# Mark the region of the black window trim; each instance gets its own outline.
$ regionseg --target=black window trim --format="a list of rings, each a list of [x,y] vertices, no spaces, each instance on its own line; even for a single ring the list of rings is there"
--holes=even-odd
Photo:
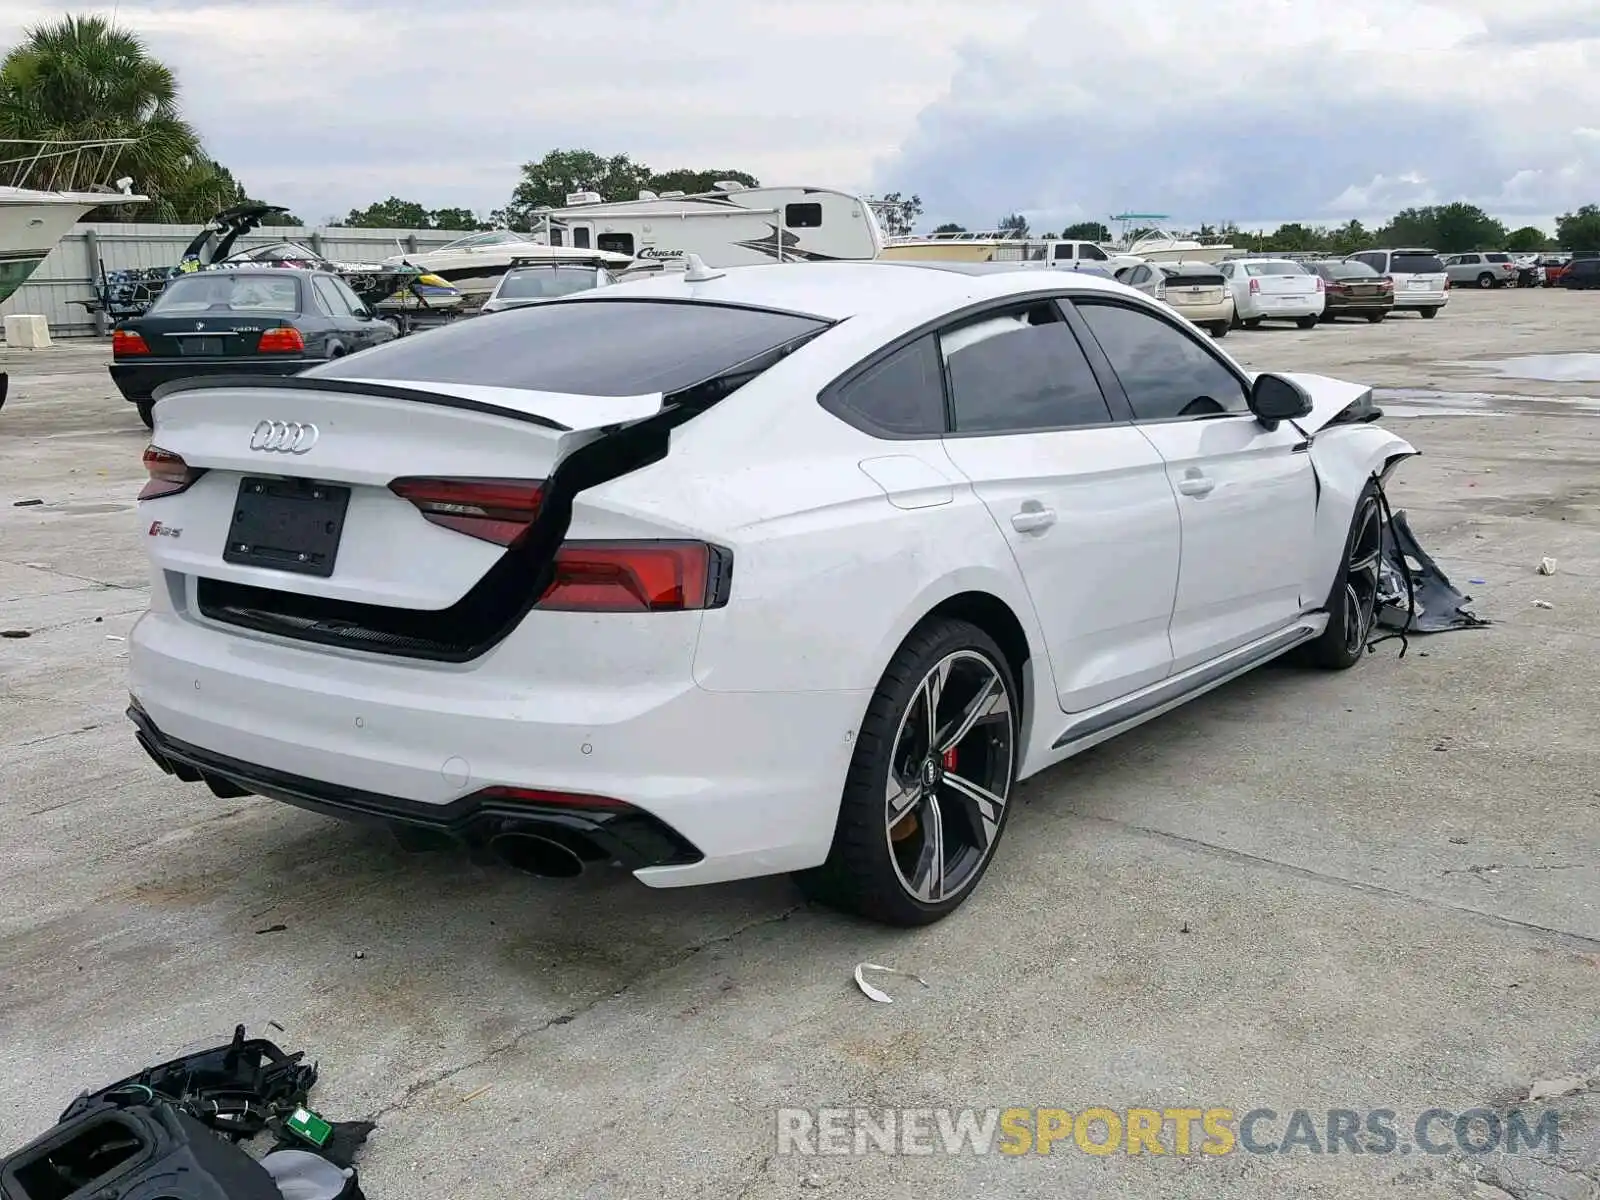
[[[1101,378],[1102,389],[1110,402],[1113,388],[1121,407],[1130,414],[1128,423],[1137,426],[1243,418],[1253,422],[1257,419],[1248,409],[1242,412],[1206,413],[1157,418],[1139,418],[1135,415],[1122,383],[1110,361],[1081,314],[1076,311],[1078,305],[1086,304],[1134,310],[1159,321],[1192,342],[1240,383],[1241,388],[1247,399],[1252,389],[1251,381],[1240,371],[1220,356],[1213,347],[1154,306],[1132,302],[1123,297],[1080,294],[1072,298],[1072,317],[1082,325],[1081,344],[1087,337],[1089,344],[1084,347],[1090,356],[1091,366]],[[1120,405],[1113,403],[1114,410]]]
[[[827,382],[818,392],[818,405],[845,424],[881,441],[928,442],[950,438],[1001,437],[1020,434],[1085,431],[1133,424],[1133,414],[1119,385],[1114,392],[1107,389],[1105,377],[1096,362],[1099,346],[1084,343],[1089,331],[1072,308],[1072,301],[1084,293],[1063,290],[987,298],[929,320],[875,349]],[[1068,425],[1034,430],[957,432],[953,428],[953,416],[948,374],[941,361],[941,387],[945,420],[943,432],[935,434],[909,433],[885,429],[842,402],[842,393],[851,383],[902,349],[924,337],[1006,310],[1053,303],[1080,345],[1100,386],[1113,420],[1097,425]]]

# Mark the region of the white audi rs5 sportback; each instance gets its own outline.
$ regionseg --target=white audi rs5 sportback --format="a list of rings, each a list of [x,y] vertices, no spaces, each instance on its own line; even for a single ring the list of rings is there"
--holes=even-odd
[[[1081,273],[890,262],[756,266],[715,272],[694,261],[685,271],[462,321],[280,379],[212,377],[169,385],[159,397],[139,512],[153,571],[152,605],[131,633],[131,718],[150,757],[180,780],[390,826],[409,847],[455,842],[539,875],[573,875],[587,863],[618,863],[655,888],[793,871],[808,895],[895,925],[928,923],[961,905],[994,858],[1016,782],[1292,650],[1326,669],[1356,664],[1374,623],[1386,526],[1381,484],[1413,447],[1379,426],[1367,387],[1312,375],[1249,374],[1184,318],[1127,287]]]

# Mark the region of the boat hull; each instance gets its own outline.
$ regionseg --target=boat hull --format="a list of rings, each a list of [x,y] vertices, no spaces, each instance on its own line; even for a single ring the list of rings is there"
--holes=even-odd
[[[11,199],[5,195],[6,189],[0,189],[0,303],[9,299],[33,273],[78,219],[92,208],[93,204],[69,200]]]

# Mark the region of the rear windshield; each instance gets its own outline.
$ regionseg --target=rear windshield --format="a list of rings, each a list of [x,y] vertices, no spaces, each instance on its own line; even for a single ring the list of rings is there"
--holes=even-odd
[[[747,360],[827,327],[827,321],[801,315],[705,303],[594,299],[530,305],[472,318],[420,335],[403,338],[307,371],[313,377],[449,383],[600,396],[626,396],[675,392],[716,377]]]
[[[1414,274],[1442,273],[1446,270],[1441,259],[1435,255],[1402,254],[1398,253],[1391,257],[1390,270],[1395,273]]]
[[[551,298],[597,287],[597,272],[588,268],[534,268],[510,273],[505,278],[498,292],[498,298]]]
[[[1369,265],[1359,262],[1337,262],[1333,263],[1318,264],[1318,270],[1329,278],[1338,279],[1369,279],[1378,277],[1378,272]]]
[[[1287,262],[1270,262],[1264,263],[1247,264],[1245,269],[1248,275],[1254,276],[1274,275],[1272,276],[1295,275],[1302,275],[1306,273],[1298,264]]]
[[[240,275],[218,272],[190,274],[169,282],[150,309],[151,314],[170,315],[218,310],[237,311],[269,311],[293,313],[298,311],[298,284],[295,276],[254,274]]]
[[[1225,285],[1225,278],[1219,273],[1198,273],[1178,272],[1168,276],[1168,285],[1175,287],[1220,287]]]

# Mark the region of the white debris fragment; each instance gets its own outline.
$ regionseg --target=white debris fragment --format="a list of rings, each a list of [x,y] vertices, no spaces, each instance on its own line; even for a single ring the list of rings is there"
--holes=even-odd
[[[1538,574],[1546,576],[1551,576],[1555,574],[1557,569],[1557,565],[1556,560],[1548,557],[1542,557],[1538,566]]]
[[[1567,1096],[1584,1090],[1589,1080],[1582,1076],[1571,1076],[1547,1080],[1536,1081],[1531,1085],[1527,1101],[1533,1102]]]
[[[1535,600],[1533,603],[1536,608],[1548,610],[1553,609],[1553,604],[1547,601],[1541,600]]]
[[[923,978],[913,973],[871,963],[861,963],[854,970],[854,980],[858,987],[867,997],[875,1002],[888,1004],[893,1002],[892,998],[880,989],[867,982],[863,972],[874,971],[899,976],[915,980],[925,988],[930,986]]]

